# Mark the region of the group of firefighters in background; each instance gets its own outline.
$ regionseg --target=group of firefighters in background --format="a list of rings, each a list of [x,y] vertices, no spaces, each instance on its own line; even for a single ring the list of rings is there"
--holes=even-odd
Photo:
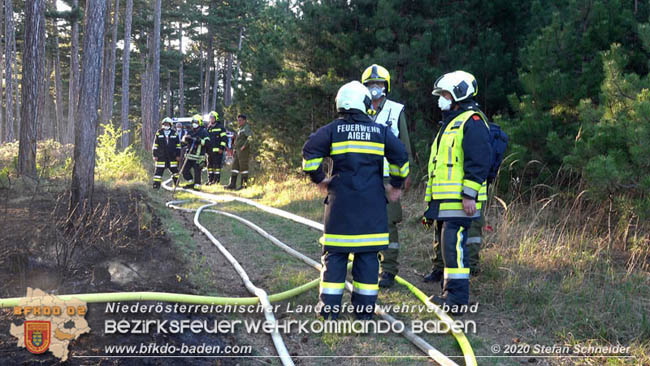
[[[161,123],[161,128],[155,133],[152,151],[155,168],[153,179],[153,189],[160,188],[163,174],[165,169],[169,169],[175,186],[179,184],[179,168],[185,182],[183,188],[199,190],[201,186],[202,169],[207,168],[208,178],[206,185],[219,184],[221,177],[221,173],[225,153],[233,146],[234,156],[229,184],[224,187],[232,190],[246,188],[248,177],[249,145],[252,133],[247,121],[246,115],[240,114],[237,118],[239,126],[239,131],[233,142],[223,123],[219,119],[219,113],[212,111],[206,116],[209,121],[206,127],[202,116],[198,114],[192,116],[191,124],[186,129],[179,121],[174,128],[174,121],[168,117],[164,118]],[[237,187],[237,178],[241,174],[241,184]]]

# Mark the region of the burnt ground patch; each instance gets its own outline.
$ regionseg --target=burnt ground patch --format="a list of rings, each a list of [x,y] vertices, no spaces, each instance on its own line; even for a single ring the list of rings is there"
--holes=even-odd
[[[186,263],[163,229],[162,222],[141,192],[131,189],[110,189],[98,187],[95,192],[93,213],[83,221],[65,226],[69,193],[23,196],[18,192],[0,208],[3,226],[0,235],[0,298],[25,296],[26,287],[38,288],[51,294],[148,291],[187,293],[198,293],[198,289],[182,275],[187,272]],[[205,320],[210,324],[224,317],[218,314],[160,314],[156,313],[122,314],[107,314],[105,303],[88,304],[87,320],[92,331],[69,344],[70,356],[66,365],[177,365],[190,363],[194,365],[228,365],[247,364],[237,357],[219,358],[80,358],[79,356],[106,355],[105,346],[113,345],[168,344],[178,347],[203,344],[222,347],[238,344],[234,335],[201,333],[165,334],[150,332],[143,334],[104,334],[105,319]],[[21,324],[23,319],[13,315],[11,309],[3,309],[0,313],[0,364],[50,365],[60,361],[50,353],[36,355],[16,346],[16,339],[9,333],[10,323]],[[140,304],[157,304],[157,302],[140,302]]]

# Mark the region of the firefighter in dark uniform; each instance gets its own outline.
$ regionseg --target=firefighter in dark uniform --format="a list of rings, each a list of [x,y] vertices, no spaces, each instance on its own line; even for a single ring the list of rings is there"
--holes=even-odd
[[[393,202],[399,198],[403,182],[409,172],[408,155],[402,143],[385,126],[372,122],[367,114],[371,109],[371,98],[368,89],[356,80],[341,87],[336,95],[336,107],[340,114],[338,119],[319,129],[309,137],[303,148],[303,169],[321,189],[328,189],[325,201],[323,248],[320,290],[320,314],[327,318],[336,319],[339,313],[347,270],[348,254],[354,253],[352,273],[354,290],[351,301],[358,319],[371,319],[378,293],[378,273],[379,269],[378,252],[385,249],[389,242],[386,206],[387,199]],[[391,176],[390,184],[385,186],[383,180],[383,162],[385,156],[389,160]],[[332,176],[328,179],[321,166],[324,157],[331,157],[333,164]]]
[[[205,161],[205,151],[210,145],[210,139],[206,130],[203,126],[202,118],[199,114],[192,116],[192,130],[183,137],[182,143],[187,146],[186,157],[187,161],[182,173],[183,177],[186,181],[184,188],[200,190],[202,168]],[[191,170],[195,171],[193,176]]]
[[[172,130],[172,120],[166,117],[161,123],[161,128],[156,132],[152,149],[152,153],[155,164],[155,169],[153,179],[153,189],[160,189],[162,179],[165,169],[169,169],[175,185],[177,184],[179,175],[178,166],[180,159],[180,155],[181,147],[179,138],[176,131]]]
[[[438,105],[442,111],[443,120],[442,125],[432,145],[428,166],[428,179],[425,196],[428,207],[424,219],[425,225],[431,225],[435,220],[437,241],[441,244],[443,262],[444,262],[442,296],[432,296],[431,300],[440,305],[465,305],[469,303],[469,282],[470,274],[467,244],[468,232],[472,222],[480,218],[483,205],[487,199],[486,182],[491,164],[491,147],[489,137],[489,127],[473,98],[477,93],[477,83],[472,75],[463,71],[456,71],[442,75],[434,84],[433,95],[439,96]]]
[[[404,105],[390,100],[386,97],[390,90],[390,75],[387,69],[379,65],[373,64],[363,72],[361,81],[369,90],[371,94],[373,107],[375,114],[371,118],[377,123],[384,125],[397,137],[402,141],[408,153],[410,163],[412,163],[412,154],[404,110]],[[391,287],[395,282],[394,278],[399,269],[398,257],[400,245],[397,224],[402,221],[402,209],[400,200],[393,202],[389,202],[387,207],[389,235],[389,243],[388,248],[380,253],[381,267],[379,286],[383,288]],[[389,178],[389,164],[384,158],[384,179],[386,183]],[[410,185],[408,176],[405,183],[405,190]]]
[[[479,266],[480,262],[480,252],[482,243],[483,231],[483,227],[485,224],[485,210],[481,209],[479,218],[472,221],[467,234],[466,244],[468,256],[468,264],[471,276],[475,276],[480,270]],[[432,263],[433,261],[433,268],[431,272],[424,277],[424,282],[440,283],[442,286],[442,281],[444,273],[444,264],[442,252],[442,246],[440,242],[440,234],[436,231],[434,235]],[[468,101],[460,106],[480,112],[486,121],[487,120],[477,103]],[[489,187],[490,180],[488,176],[486,187],[486,192]]]
[[[207,130],[210,137],[210,148],[207,152],[208,158],[208,180],[207,185],[218,184],[220,180],[223,157],[223,153],[226,148],[226,131],[224,125],[219,120],[219,114],[215,111],[211,111],[209,114],[210,122]]]
[[[237,189],[237,178],[240,173],[241,175],[241,185],[239,189],[245,188],[247,182],[250,152],[250,141],[252,138],[252,132],[247,120],[246,115],[240,114],[237,118],[240,128],[234,143],[235,152],[231,172],[230,184],[224,188],[233,190]]]

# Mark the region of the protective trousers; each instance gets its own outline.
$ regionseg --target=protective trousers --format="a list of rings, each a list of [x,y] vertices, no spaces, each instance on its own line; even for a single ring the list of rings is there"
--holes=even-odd
[[[207,171],[208,169],[208,181],[212,183],[219,183],[220,179],[221,172],[223,159],[223,153],[214,151],[209,151],[208,154]]]
[[[359,252],[354,254],[352,270],[353,282],[353,291],[351,299],[355,314],[358,319],[371,319],[378,294],[378,278],[379,264],[376,252]],[[336,319],[340,310],[347,272],[347,265],[349,253],[325,252],[321,258],[322,264],[320,290],[320,300],[324,306],[320,314],[327,318]]]
[[[481,210],[481,214],[480,218],[472,221],[468,232],[466,244],[468,252],[469,267],[472,274],[473,274],[479,271],[480,257],[480,253],[482,242],[482,229],[485,224],[484,210]],[[433,245],[434,252],[432,258],[434,271],[437,269],[443,271],[444,265],[438,232],[436,232],[435,239]]]
[[[201,180],[202,166],[203,160],[188,159],[186,163],[182,173],[184,178],[187,182],[186,187],[190,187],[200,188]],[[195,171],[193,176],[191,170]]]
[[[398,275],[399,265],[398,259],[399,255],[399,238],[397,226],[402,220],[402,212],[401,201],[399,200],[395,202],[389,202],[387,205],[388,225],[389,233],[389,243],[388,248],[380,253],[381,267],[382,272],[386,272],[394,275]]]
[[[175,185],[178,180],[179,173],[178,168],[178,162],[175,160],[170,161],[168,160],[163,161],[157,160],[159,161],[154,161],[155,169],[153,179],[153,188],[158,188],[160,187],[165,169],[169,169],[170,172]]]
[[[470,274],[468,252],[466,243],[469,229],[471,222],[466,219],[450,219],[446,220],[436,220],[436,241],[440,242],[442,258],[444,266],[443,275],[443,292],[442,296],[447,298],[450,303],[457,304],[468,304],[469,300],[469,282]]]
[[[231,171],[236,180],[237,175],[241,174],[242,178],[241,185],[244,186],[248,177],[249,159],[249,148],[242,151],[240,150],[236,150],[235,153]],[[234,189],[236,186],[236,181],[230,185],[234,185]]]

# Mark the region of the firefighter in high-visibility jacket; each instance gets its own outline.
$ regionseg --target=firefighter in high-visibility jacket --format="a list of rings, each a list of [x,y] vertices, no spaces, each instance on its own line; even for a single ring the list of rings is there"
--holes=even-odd
[[[351,301],[358,319],[371,319],[378,293],[378,252],[388,247],[389,239],[386,206],[387,199],[393,202],[399,198],[403,182],[409,172],[408,155],[402,143],[385,126],[372,122],[367,114],[371,107],[371,98],[368,89],[356,80],[340,87],[336,97],[336,107],[340,114],[337,119],[313,133],[303,147],[303,169],[320,188],[328,190],[325,204],[323,246],[321,281],[320,286],[320,314],[326,318],[336,319],[341,310],[341,302],[345,284],[347,262],[350,253],[354,253],[352,272],[354,288]],[[385,156],[389,160],[391,176],[390,184],[383,186],[383,161]],[[324,157],[331,157],[333,164],[332,177],[326,177],[321,165]]]
[[[199,114],[192,116],[192,129],[188,134],[183,137],[182,143],[187,146],[186,158],[187,160],[183,169],[182,173],[186,183],[183,188],[200,190],[202,168],[205,161],[205,151],[210,145],[210,139],[206,130],[203,126],[202,118]],[[190,172],[194,170],[194,175]]]
[[[205,185],[218,184],[220,181],[221,171],[223,159],[223,153],[226,149],[226,131],[224,125],[219,120],[219,114],[215,111],[211,111],[209,114],[210,122],[207,129],[210,139],[211,145],[207,152],[208,158],[208,162],[207,166],[208,172],[208,181]]]
[[[371,117],[374,122],[386,126],[404,145],[408,153],[410,164],[412,160],[411,148],[404,110],[404,105],[387,99],[387,95],[390,91],[390,75],[387,69],[379,65],[373,64],[363,72],[361,81],[369,90],[371,94],[374,113]],[[383,288],[391,287],[394,283],[394,279],[398,272],[399,268],[398,258],[400,245],[397,224],[401,222],[403,214],[400,199],[395,202],[389,202],[387,206],[389,237],[389,243],[388,248],[380,253],[381,270],[379,286]],[[384,179],[386,183],[389,178],[389,164],[384,158]],[[408,176],[405,182],[405,190],[410,185]]]
[[[156,132],[153,143],[152,152],[155,168],[153,179],[153,189],[160,189],[162,179],[165,169],[169,169],[175,184],[177,184],[179,174],[178,166],[180,159],[181,146],[179,138],[176,132],[172,128],[172,120],[167,117],[162,120],[160,129]]]
[[[426,225],[436,222],[436,234],[441,245],[444,264],[443,277],[443,287],[441,296],[432,296],[431,300],[439,305],[448,304],[452,309],[460,309],[452,305],[467,305],[469,301],[469,286],[470,270],[468,264],[467,236],[472,221],[480,218],[483,206],[487,198],[486,181],[491,163],[491,147],[489,139],[489,127],[473,98],[477,93],[478,89],[475,77],[461,70],[442,75],[435,83],[432,94],[439,97],[438,102],[443,118],[442,125],[432,145],[428,166],[428,179],[425,196],[428,207],[423,219]]]

